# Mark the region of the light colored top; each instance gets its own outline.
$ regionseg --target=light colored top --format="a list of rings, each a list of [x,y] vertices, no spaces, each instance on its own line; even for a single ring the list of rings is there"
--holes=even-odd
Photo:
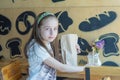
[[[50,55],[47,51],[46,49],[41,46],[36,42],[35,42],[34,38],[30,43],[29,45],[31,45],[32,43],[32,45],[27,52],[28,57],[29,69],[29,75],[27,79],[28,80],[56,80],[56,70],[50,67],[43,63],[43,61],[47,59],[49,56],[50,58]],[[49,44],[47,46],[49,50],[51,47],[51,45]]]

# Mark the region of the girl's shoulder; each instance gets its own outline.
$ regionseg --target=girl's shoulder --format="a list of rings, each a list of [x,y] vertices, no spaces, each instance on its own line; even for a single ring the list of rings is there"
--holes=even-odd
[[[32,39],[29,44],[30,45],[38,45],[38,44],[35,39]]]
[[[39,45],[38,44],[35,40],[36,39],[33,39],[29,42],[28,47],[31,48]]]

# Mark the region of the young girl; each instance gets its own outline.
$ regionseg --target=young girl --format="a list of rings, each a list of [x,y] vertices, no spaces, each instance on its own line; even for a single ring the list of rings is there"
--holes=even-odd
[[[32,35],[27,45],[26,50],[26,54],[28,59],[29,65],[29,78],[28,76],[27,80],[56,80],[56,70],[63,72],[80,72],[84,70],[85,66],[72,66],[65,64],[63,64],[56,60],[54,57],[53,48],[52,50],[51,43],[56,37],[58,33],[58,20],[54,14],[47,12],[45,12],[39,15],[38,16],[38,17],[35,22],[35,26],[34,24],[33,29]]]

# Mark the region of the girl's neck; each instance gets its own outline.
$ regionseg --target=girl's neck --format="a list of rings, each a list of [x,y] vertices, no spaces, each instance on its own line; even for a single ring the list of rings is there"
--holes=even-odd
[[[45,45],[49,45],[51,43],[49,42],[43,41],[43,42]]]

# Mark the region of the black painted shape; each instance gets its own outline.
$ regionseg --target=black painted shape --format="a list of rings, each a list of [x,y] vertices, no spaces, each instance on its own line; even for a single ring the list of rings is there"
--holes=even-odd
[[[110,52],[114,52],[117,53],[117,51],[116,48],[114,46],[116,46],[113,44],[113,42],[117,41],[115,40],[115,38],[111,37],[111,38],[104,39],[106,45],[104,47],[106,55],[108,53],[109,54]],[[117,44],[115,43],[115,44]],[[109,46],[108,45],[109,45]],[[113,46],[113,47],[112,47]]]
[[[12,0],[13,3],[16,1]]]
[[[92,51],[92,48],[89,44],[85,39],[79,37],[78,39],[78,43],[81,49],[81,53],[77,55],[84,55],[82,56],[87,55],[89,54],[87,53]]]
[[[103,63],[102,62],[102,66],[119,66],[119,65],[112,61],[107,61]]]
[[[104,50],[103,48],[103,53],[104,57],[112,56],[113,55],[118,56],[119,55],[118,50],[119,52],[119,49],[117,45],[117,44],[119,40],[119,35],[118,35],[115,33],[107,33],[109,34],[105,34],[99,37],[99,40],[104,40],[105,41]]]
[[[6,44],[6,48],[10,49],[10,58],[21,57],[21,51],[20,47],[21,43],[21,39],[17,38],[12,38],[14,39],[9,39]]]
[[[52,2],[59,2],[64,1],[66,0],[52,0]]]
[[[33,24],[32,25],[28,19],[29,16],[30,18],[30,16],[34,18],[35,21],[36,15],[31,11],[26,11],[24,12],[20,15],[18,17],[16,21],[16,28],[18,32],[22,35],[23,35],[27,34],[30,30],[32,28]],[[19,25],[20,22],[24,23],[24,24],[26,28],[26,30],[24,31],[19,29],[20,26]]]
[[[0,60],[4,58],[4,56],[0,54]],[[0,44],[0,53],[2,50],[2,46]]]
[[[55,14],[57,17],[59,21],[59,23],[62,25],[59,25],[59,30],[58,28],[59,32],[60,33],[64,32],[68,29],[69,25],[71,25],[73,23],[72,19],[69,17],[67,11],[61,12],[61,11]]]
[[[79,28],[82,32],[83,31],[87,32],[99,29],[107,25],[116,19],[117,15],[114,11],[110,11],[107,13],[106,11],[105,14],[100,14],[95,17],[92,17],[87,20],[89,21],[84,21],[80,23]],[[108,13],[109,15],[110,16],[107,15]]]
[[[0,44],[0,53],[2,50],[2,46]]]
[[[11,29],[11,21],[6,17],[2,15],[0,15],[0,35],[5,35],[9,33]]]

